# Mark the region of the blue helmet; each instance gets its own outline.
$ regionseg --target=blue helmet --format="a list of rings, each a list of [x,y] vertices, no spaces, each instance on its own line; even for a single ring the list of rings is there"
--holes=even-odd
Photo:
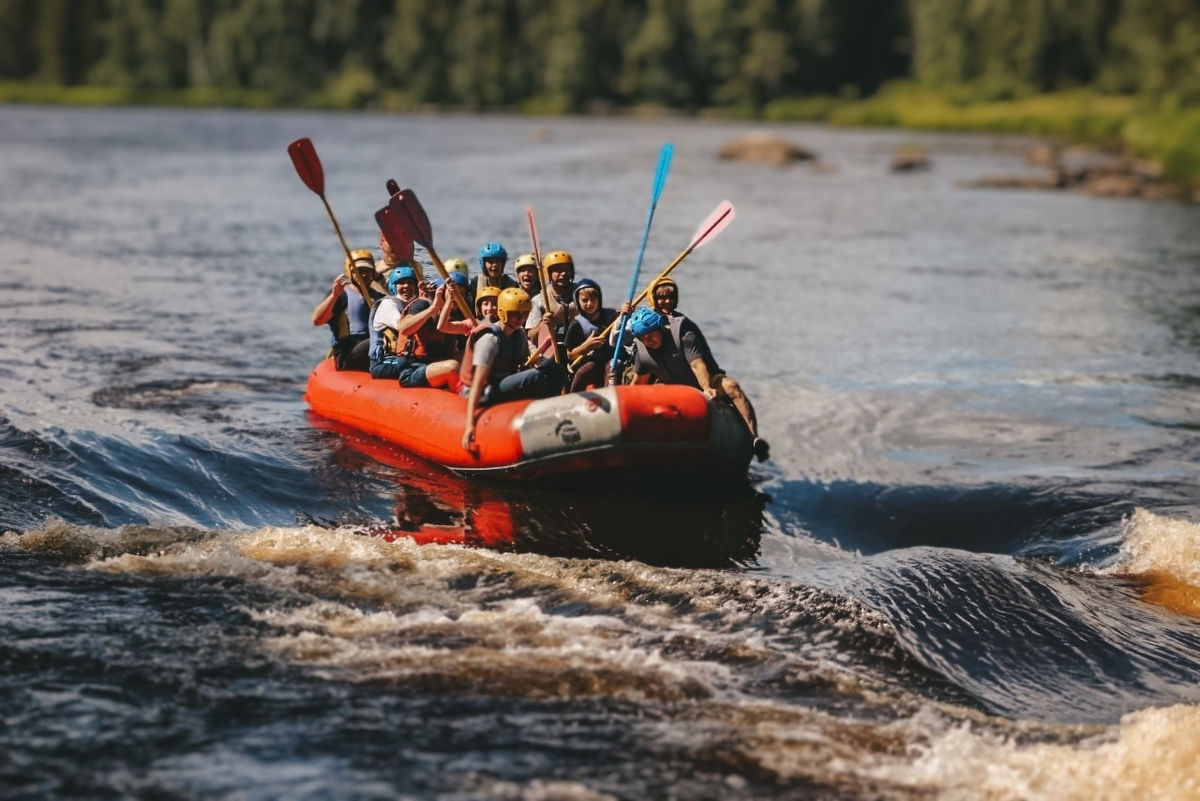
[[[667,320],[659,313],[649,308],[641,307],[634,311],[630,318],[630,330],[634,337],[640,337],[649,332],[662,328],[667,325]]]
[[[479,249],[478,257],[481,270],[485,259],[492,258],[498,258],[507,263],[508,254],[504,247],[498,242],[493,241],[487,243]]]
[[[411,280],[416,281],[416,274],[412,267],[408,266],[399,266],[392,270],[387,279],[387,287],[389,294],[396,295],[396,287],[399,282],[406,280]]]
[[[600,297],[602,304],[602,291],[600,285],[595,281],[589,278],[583,278],[576,283],[573,293],[573,298],[578,308],[579,302],[579,293],[586,288],[594,289]]]
[[[448,273],[451,281],[460,288],[464,289],[468,287],[469,281],[467,277],[464,273],[454,271]]]

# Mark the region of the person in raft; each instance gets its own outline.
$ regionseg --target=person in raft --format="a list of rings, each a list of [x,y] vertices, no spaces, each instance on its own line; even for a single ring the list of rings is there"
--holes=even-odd
[[[469,292],[469,301],[473,304],[480,288],[486,286],[493,286],[500,289],[513,288],[517,287],[517,282],[510,276],[504,273],[504,268],[507,262],[508,254],[504,247],[498,242],[487,242],[480,249],[478,255],[481,272],[470,281]]]
[[[312,320],[314,326],[329,325],[332,338],[332,356],[337,370],[369,371],[370,367],[369,350],[369,318],[372,304],[381,296],[374,294],[372,286],[376,276],[376,264],[369,250],[362,249],[352,251],[344,266],[344,273],[334,278],[329,294],[313,309]],[[368,290],[370,297],[364,299],[354,280],[354,274]]]
[[[448,274],[452,277],[456,274],[461,275],[462,281],[459,285],[465,290],[469,285],[470,277],[467,261],[461,258],[451,258],[444,262],[443,266],[446,268]]]
[[[613,348],[608,338],[600,336],[604,329],[617,319],[619,313],[614,309],[602,307],[602,292],[598,283],[585,277],[577,283],[574,293],[574,302],[579,312],[567,329],[565,339],[568,363],[573,364],[575,360],[584,357],[574,374],[570,388],[572,392],[603,386],[606,367],[612,358]]]
[[[758,461],[765,461],[769,455],[769,445],[758,433],[756,416],[753,407],[738,383],[724,374],[717,365],[698,327],[684,315],[676,314],[669,318],[651,309],[643,307],[635,310],[628,325],[635,339],[633,358],[637,384],[648,383],[652,376],[662,383],[685,384],[699,389],[711,398],[720,398],[731,404],[743,419],[753,439],[753,452]]]
[[[523,289],[532,299],[540,295],[541,285],[538,270],[538,265],[535,255],[531,253],[519,255],[514,263],[514,271],[519,288]]]
[[[462,446],[467,451],[473,451],[476,412],[479,406],[513,400],[548,397],[559,394],[566,379],[565,370],[552,360],[542,358],[536,366],[522,369],[529,358],[529,342],[524,328],[531,306],[529,295],[516,287],[502,290],[497,299],[498,323],[481,322],[469,336],[460,372],[461,392],[468,399]]]
[[[449,282],[443,282],[439,277],[435,282],[436,287],[435,298],[440,294],[444,299],[436,319],[436,330],[446,336],[451,358],[460,359],[465,347],[466,336],[475,326],[470,320],[464,318],[457,305],[455,298],[464,298],[469,283],[466,274],[450,269],[447,263]]]
[[[425,280],[422,266],[414,258],[414,250],[410,242],[406,253],[401,253],[394,251],[381,231],[379,239],[381,258],[377,259],[377,270],[380,281],[385,282],[391,271],[398,266],[406,265],[413,268],[419,283]]]
[[[405,308],[418,297],[418,281],[416,271],[408,264],[395,267],[389,274],[387,285],[389,294],[378,301],[370,315],[370,370],[372,377],[379,379],[391,379],[398,378],[405,362],[397,355],[396,349],[400,319]]]
[[[526,325],[529,337],[539,343],[539,349],[548,346],[545,332],[549,330],[557,347],[564,347],[567,327],[577,313],[573,298],[575,267],[571,254],[564,250],[548,252],[543,261],[549,284],[547,293],[550,305],[549,314],[545,308],[540,293],[532,299],[531,313]]]
[[[453,350],[454,344],[449,337],[438,330],[437,321],[447,301],[445,284],[436,288],[432,299],[419,297],[406,304],[396,327],[397,338],[395,351],[400,363],[398,378],[400,385],[406,387],[452,387],[459,365]]]
[[[459,287],[451,287],[446,290],[448,302],[442,310],[438,323],[438,330],[445,334],[463,338],[465,345],[465,339],[478,324],[457,315],[457,306],[450,294],[461,291]],[[475,315],[479,322],[496,323],[498,319],[496,312],[496,303],[501,290],[495,287],[483,287],[475,302]]]

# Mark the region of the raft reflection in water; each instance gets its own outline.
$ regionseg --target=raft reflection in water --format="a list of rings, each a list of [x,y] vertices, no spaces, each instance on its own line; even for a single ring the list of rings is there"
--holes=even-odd
[[[394,518],[386,525],[367,525],[367,533],[390,541],[404,536],[420,543],[458,544],[573,558],[634,559],[658,566],[693,567],[727,567],[754,564],[759,552],[767,496],[744,484],[735,484],[726,492],[706,491],[702,498],[664,477],[661,481],[647,480],[643,491],[631,491],[628,486],[594,482],[586,476],[577,476],[570,482],[543,486],[538,482],[496,483],[465,479],[391,445],[315,415],[309,415],[312,424],[337,435],[330,461],[343,470],[372,472],[395,484]]]

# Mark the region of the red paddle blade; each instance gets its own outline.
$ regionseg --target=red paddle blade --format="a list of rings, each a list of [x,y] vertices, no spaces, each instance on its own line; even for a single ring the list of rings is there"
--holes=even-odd
[[[393,196],[389,204],[392,215],[406,231],[410,238],[427,249],[431,248],[433,244],[433,236],[431,226],[427,215],[411,189],[405,189]]]
[[[402,260],[412,260],[414,253],[414,243],[412,238],[405,229],[404,225],[396,217],[388,205],[376,211],[375,219],[390,249]]]
[[[307,138],[300,138],[289,144],[287,149],[297,173],[306,186],[317,195],[323,196],[325,186],[322,166],[311,140]]]
[[[540,244],[534,212],[531,206],[526,206],[526,212],[527,220],[531,235],[534,254],[539,270],[541,263]]]
[[[727,200],[723,200],[702,224],[697,228],[687,249],[690,250],[702,245],[716,237],[736,216],[734,206]]]

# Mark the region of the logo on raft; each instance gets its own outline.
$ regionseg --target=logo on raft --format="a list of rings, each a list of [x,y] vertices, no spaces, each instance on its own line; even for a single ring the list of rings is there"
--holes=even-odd
[[[582,440],[582,435],[572,420],[566,419],[558,423],[555,429],[555,433],[566,445],[573,445],[578,443]]]

